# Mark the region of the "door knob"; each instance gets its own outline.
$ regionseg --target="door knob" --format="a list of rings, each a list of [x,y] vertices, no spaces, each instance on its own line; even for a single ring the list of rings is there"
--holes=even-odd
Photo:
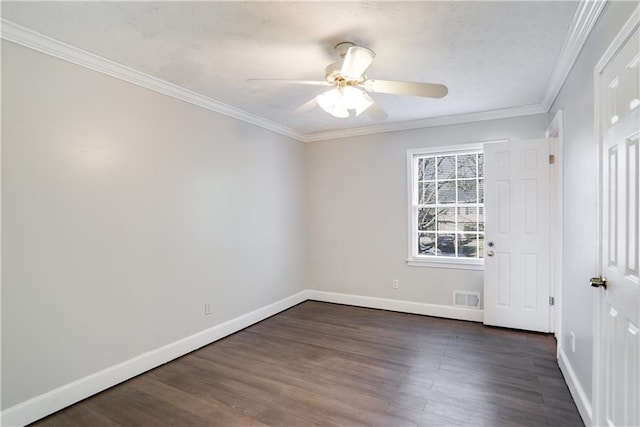
[[[605,289],[607,288],[606,279],[607,278],[598,277],[594,277],[590,279],[590,285],[593,287],[602,287]]]
[[[493,250],[489,250],[487,254],[487,255],[491,257],[494,256],[494,252]]]

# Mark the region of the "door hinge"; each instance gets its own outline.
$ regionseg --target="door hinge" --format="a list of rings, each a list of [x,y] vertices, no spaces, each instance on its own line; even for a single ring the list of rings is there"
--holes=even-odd
[[[553,296],[550,296],[549,299],[549,304],[550,306],[554,306],[555,304],[555,300]]]
[[[551,154],[550,156],[549,154],[549,164],[555,164],[555,155]]]

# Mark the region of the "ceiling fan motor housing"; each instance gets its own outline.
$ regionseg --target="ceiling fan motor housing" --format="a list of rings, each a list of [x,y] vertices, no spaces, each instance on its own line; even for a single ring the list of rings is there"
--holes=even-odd
[[[341,42],[334,47],[342,59],[325,67],[325,79],[332,84],[336,84],[340,87],[359,84],[367,79],[364,73],[375,56],[374,52],[367,48],[357,46],[351,42]],[[354,65],[357,71],[350,75],[348,70],[353,70]],[[347,68],[345,73],[345,65]]]

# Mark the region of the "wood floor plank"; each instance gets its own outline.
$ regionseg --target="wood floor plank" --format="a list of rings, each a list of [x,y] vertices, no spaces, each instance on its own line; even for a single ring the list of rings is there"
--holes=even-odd
[[[481,324],[311,301],[307,301],[246,329],[105,391],[37,422],[35,426],[189,426],[193,425],[226,426],[408,426],[528,426],[583,425],[557,364],[554,338],[550,335],[487,327]]]
[[[131,380],[130,385],[135,389],[152,395],[166,403],[172,405],[179,405],[181,409],[200,416],[205,420],[208,425],[215,426],[225,426],[242,425],[251,422],[252,425],[266,426],[267,425],[247,418],[243,416],[237,411],[213,399],[207,399],[192,393],[186,392],[177,388],[159,381],[153,377],[148,375],[142,375]]]

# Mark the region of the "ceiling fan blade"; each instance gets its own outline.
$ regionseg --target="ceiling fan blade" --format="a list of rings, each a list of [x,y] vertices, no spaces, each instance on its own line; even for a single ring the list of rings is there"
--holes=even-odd
[[[386,120],[388,117],[387,113],[368,95],[365,93],[366,98],[372,102],[370,106],[363,111],[363,113],[369,120],[378,122]]]
[[[314,108],[318,105],[317,98],[316,96],[309,101],[299,107],[290,114],[295,115],[299,115],[307,112]]]
[[[434,98],[441,98],[447,95],[449,89],[444,85],[440,84],[400,81],[378,80],[366,80],[363,85],[367,91],[375,93],[382,93],[406,95]]]
[[[353,46],[348,49],[344,58],[340,74],[347,79],[354,80],[358,80],[361,78],[373,61],[375,57],[375,53],[369,49],[358,46]]]
[[[280,84],[295,84],[302,85],[323,86],[331,86],[331,84],[325,81],[301,80],[277,79],[262,79],[252,78],[245,81],[250,82],[262,82]]]

